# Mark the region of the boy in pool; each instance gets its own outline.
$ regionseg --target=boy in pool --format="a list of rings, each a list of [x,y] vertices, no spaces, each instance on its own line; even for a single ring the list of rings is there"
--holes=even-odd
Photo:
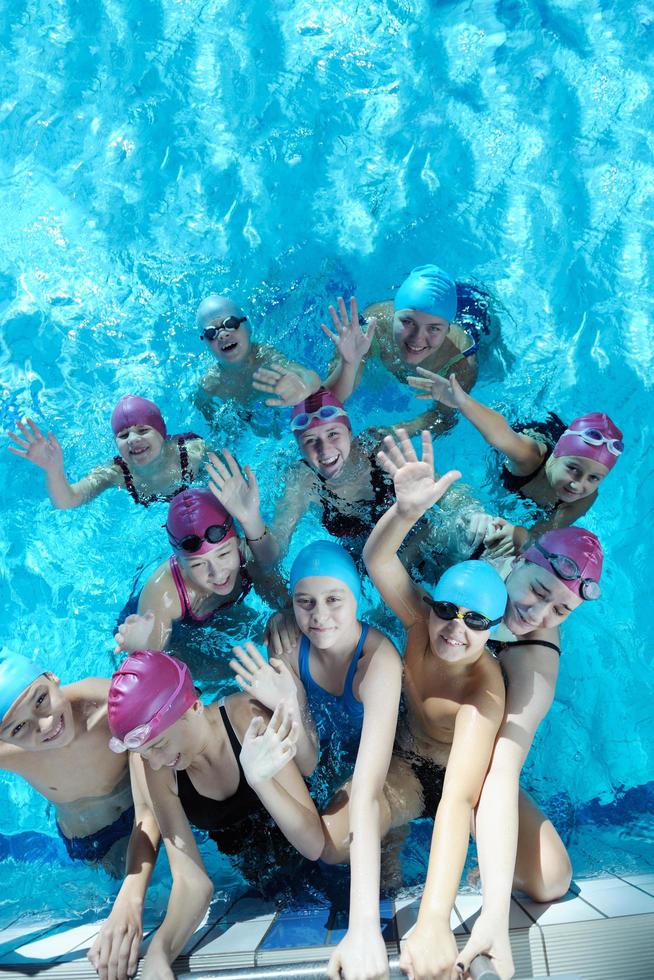
[[[132,830],[134,814],[127,766],[124,759],[115,757],[107,748],[109,733],[107,711],[108,679],[90,677],[61,688],[59,678],[23,656],[3,648],[0,652],[0,768],[24,777],[38,793],[54,804],[58,831],[72,859],[101,864],[113,874],[121,874],[127,840]]]
[[[487,407],[464,391],[453,374],[447,379],[418,367],[419,377],[409,377],[409,384],[426,393],[417,397],[432,398],[460,411],[478,430],[489,444],[505,454],[506,460],[501,477],[506,488],[534,501],[549,514],[530,529],[499,520],[499,532],[488,537],[487,545],[495,552],[499,550],[517,555],[529,539],[549,529],[571,525],[587,512],[597,498],[599,485],[617,462],[624,448],[622,433],[606,414],[594,412],[575,419],[567,428],[556,416],[550,416],[550,425],[539,424],[540,432],[525,427],[524,431],[515,431],[501,414]]]
[[[196,406],[211,425],[214,421],[215,411],[214,398],[223,401],[233,400],[243,409],[249,409],[262,392],[269,396],[265,403],[270,406],[288,406],[296,403],[310,394],[321,385],[317,373],[287,359],[271,345],[252,341],[248,317],[230,297],[211,294],[200,303],[195,318],[201,332],[200,336],[218,362],[202,378],[194,398]],[[248,414],[245,420],[252,421]]]
[[[8,448],[14,455],[27,460],[45,471],[48,491],[52,504],[58,509],[72,509],[88,502],[113,486],[127,489],[134,502],[145,506],[157,500],[167,500],[190,485],[196,478],[206,451],[204,441],[192,432],[170,436],[157,404],[138,396],[128,395],[119,400],[111,416],[111,426],[119,453],[112,462],[96,467],[74,484],[69,483],[65,473],[62,448],[52,431],[46,436],[31,419],[27,420],[29,428],[19,421],[20,437],[9,431],[8,436],[17,444]]]
[[[433,264],[414,268],[397,292],[394,302],[386,301],[371,304],[364,312],[364,317],[369,319],[367,333],[360,326],[356,300],[351,300],[349,320],[343,299],[339,299],[339,315],[332,306],[330,310],[335,332],[323,325],[322,329],[335,345],[339,358],[324,384],[342,401],[346,401],[360,381],[366,358],[371,354],[380,359],[387,370],[402,382],[418,364],[445,376],[453,372],[465,391],[472,389],[477,377],[477,341],[473,341],[463,328],[454,322],[457,312],[457,295],[455,283],[443,270]],[[454,412],[449,408],[428,411],[413,419],[398,423],[412,435],[425,428],[435,434],[451,427],[456,420]]]

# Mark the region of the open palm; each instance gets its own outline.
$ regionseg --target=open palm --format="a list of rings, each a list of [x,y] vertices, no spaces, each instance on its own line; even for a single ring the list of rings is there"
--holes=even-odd
[[[422,460],[419,460],[406,430],[398,428],[397,433],[398,441],[391,435],[384,437],[384,449],[378,455],[381,464],[393,479],[399,514],[416,519],[423,514],[440,499],[452,483],[461,477],[460,471],[451,470],[441,477],[436,474],[434,468],[433,447],[431,435],[426,429],[422,433]]]

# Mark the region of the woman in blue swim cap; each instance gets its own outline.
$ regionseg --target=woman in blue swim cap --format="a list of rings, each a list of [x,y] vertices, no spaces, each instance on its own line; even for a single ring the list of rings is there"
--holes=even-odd
[[[399,654],[390,639],[360,619],[357,611],[361,590],[359,575],[351,557],[337,543],[322,539],[302,548],[291,567],[290,580],[294,614],[300,634],[293,648],[267,664],[252,644],[234,650],[238,659],[232,663],[243,689],[272,709],[281,697],[289,704],[288,684],[295,686],[297,710],[311,717],[316,727],[321,751],[320,776],[331,779],[333,792],[354,769],[354,774],[337,793],[322,816],[327,844],[321,858],[331,864],[350,859],[353,894],[360,895],[366,922],[361,924],[362,915],[351,914],[350,927],[331,957],[329,975],[359,975],[364,964],[368,975],[383,975],[388,960],[379,922],[380,856],[380,813],[378,804],[390,760],[397,719],[402,669]],[[298,741],[298,765],[304,750]]]
[[[457,312],[457,291],[453,279],[438,266],[430,264],[414,268],[397,291],[395,299],[374,303],[364,310],[364,320],[368,321],[367,333],[360,326],[356,300],[351,300],[349,317],[344,301],[339,298],[339,311],[330,306],[334,332],[323,325],[323,330],[334,344],[338,356],[325,383],[342,401],[346,400],[361,380],[363,366],[370,353],[380,359],[386,369],[403,383],[419,364],[444,377],[453,372],[464,390],[469,391],[475,383],[477,375],[476,343],[455,320]],[[449,427],[455,422],[455,414],[450,408],[433,408],[408,421],[398,423],[413,434],[427,427],[434,434]]]

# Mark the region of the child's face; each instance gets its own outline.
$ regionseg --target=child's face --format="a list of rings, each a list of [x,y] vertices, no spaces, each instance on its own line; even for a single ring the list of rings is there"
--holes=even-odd
[[[164,768],[179,770],[187,769],[192,763],[198,752],[197,740],[194,722],[196,716],[199,712],[197,706],[192,706],[181,718],[150,742],[136,750],[150,766],[154,771]]]
[[[506,581],[508,601],[503,621],[507,628],[516,636],[524,635],[536,629],[557,627],[576,608],[583,603],[581,597],[577,596],[560,580],[552,573],[538,565],[524,560],[518,560],[512,569]]]
[[[130,466],[143,467],[157,459],[161,452],[165,440],[158,431],[147,425],[134,425],[117,433],[115,440],[120,455]]]
[[[341,580],[328,576],[309,576],[298,581],[295,587],[293,597],[293,606],[297,625],[301,631],[317,649],[328,650],[348,638],[357,622],[357,604],[353,593]]]
[[[220,542],[213,548],[202,554],[185,556],[178,556],[186,575],[192,584],[202,591],[218,595],[227,596],[234,590],[240,570],[241,560],[238,538],[233,537],[225,541]]]
[[[299,435],[298,442],[304,459],[314,470],[326,479],[337,476],[341,471],[350,454],[352,438],[351,432],[347,426],[339,422],[332,422],[309,429]]]
[[[552,457],[548,460],[547,477],[559,500],[568,503],[585,498],[593,494],[609,471],[605,465],[585,457],[569,456]]]
[[[449,322],[441,318],[413,310],[400,310],[395,312],[393,323],[393,336],[398,347],[401,359],[409,365],[419,364],[434,351],[442,345],[447,336],[449,329]]]
[[[225,364],[237,364],[245,359],[251,348],[250,331],[246,321],[234,329],[219,329],[214,339],[210,340],[205,338],[205,342],[218,360]],[[221,328],[224,317],[219,316],[205,325],[208,327]]]
[[[438,617],[435,611],[431,609],[428,622],[430,645],[432,652],[440,659],[448,663],[454,664],[464,661],[472,663],[479,658],[490,635],[490,630],[483,631],[473,630],[468,627],[462,619],[444,620]],[[461,606],[458,611],[463,614],[470,610]]]
[[[71,743],[75,735],[74,721],[71,703],[61,691],[58,679],[51,674],[44,674],[35,679],[6,714],[3,720],[0,735],[0,740],[30,751],[43,751],[55,748],[63,748]]]

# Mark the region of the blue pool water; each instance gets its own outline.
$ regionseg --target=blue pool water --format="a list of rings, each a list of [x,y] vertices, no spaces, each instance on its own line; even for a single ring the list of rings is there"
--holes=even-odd
[[[230,290],[243,299],[258,335],[323,369],[331,352],[318,326],[334,296],[356,293],[362,303],[389,297],[411,266],[436,260],[458,277],[482,281],[493,293],[504,346],[482,357],[478,397],[513,416],[544,415],[550,408],[568,419],[594,408],[609,412],[624,430],[627,450],[585,523],[602,537],[607,554],[603,599],[566,623],[558,695],[527,765],[527,780],[563,830],[578,874],[651,867],[653,689],[647,627],[654,610],[648,571],[652,510],[651,495],[652,259],[654,11],[649,5],[572,0],[438,4],[408,0],[355,4],[282,0],[274,5],[158,0],[16,0],[2,12],[0,228],[0,377],[4,428],[28,413],[60,436],[71,477],[113,454],[107,418],[118,396],[133,391],[158,400],[171,429],[208,431],[188,399],[207,362],[194,325],[194,309],[204,292]],[[3,617],[0,639],[54,669],[66,680],[113,670],[111,629],[136,580],[168,552],[161,527],[166,508],[136,509],[125,494],[109,493],[80,512],[53,512],[39,474],[14,457],[5,456],[0,510]],[[0,782],[1,921],[24,909],[104,910],[114,886],[103,873],[70,866],[57,839],[49,807],[22,782],[2,775]],[[458,466],[492,509],[518,514],[491,482],[492,463],[479,437],[462,424],[438,443],[440,468]],[[269,504],[281,465],[293,457],[291,440],[257,440],[225,410],[210,443],[230,446],[255,467]],[[254,601],[246,626],[197,640],[207,658],[207,692],[221,686],[227,650],[235,638],[260,634],[266,611]],[[352,409],[356,424],[388,419],[375,405],[407,405],[408,393],[373,371]],[[223,898],[241,885],[226,859],[204,849]],[[405,847],[408,878],[424,869],[427,836],[418,826]]]

